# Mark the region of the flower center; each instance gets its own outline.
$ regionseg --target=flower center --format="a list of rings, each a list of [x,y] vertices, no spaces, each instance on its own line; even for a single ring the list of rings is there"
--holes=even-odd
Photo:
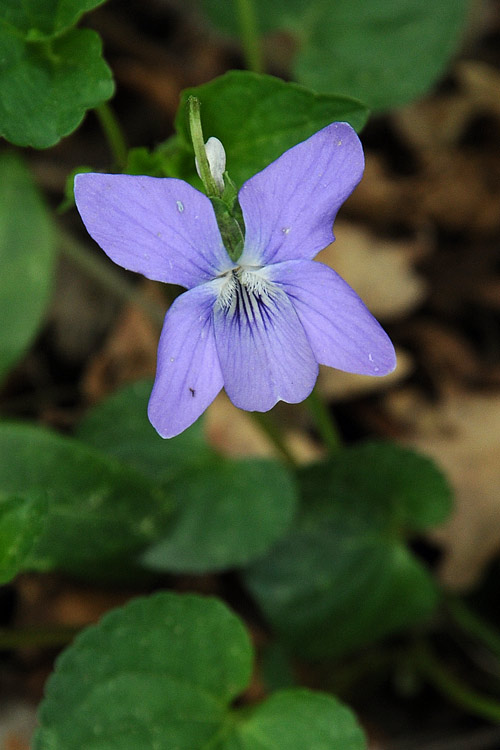
[[[279,294],[279,290],[277,286],[266,278],[260,267],[251,267],[239,266],[220,276],[221,283],[216,304],[216,309],[231,317],[236,314],[243,316],[250,322],[262,319],[262,315]]]

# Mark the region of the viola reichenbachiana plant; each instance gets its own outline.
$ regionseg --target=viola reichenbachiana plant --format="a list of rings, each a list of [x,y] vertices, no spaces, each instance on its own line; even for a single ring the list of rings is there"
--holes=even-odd
[[[58,571],[87,580],[156,585],[160,575],[234,573],[266,624],[270,644],[283,654],[284,668],[265,680],[281,687],[253,706],[235,704],[250,683],[253,653],[243,622],[217,599],[163,591],[134,600],[81,633],[59,658],[40,710],[33,750],[173,750],[366,750],[366,740],[355,715],[332,695],[294,687],[293,658],[324,664],[353,659],[396,632],[401,635],[394,653],[388,640],[389,666],[415,657],[415,631],[425,640],[443,596],[438,582],[412,549],[412,540],[448,518],[452,495],[445,477],[433,463],[406,447],[374,441],[342,447],[328,407],[314,390],[319,364],[354,373],[383,377],[395,367],[394,346],[355,292],[330,268],[313,259],[332,240],[336,213],[363,177],[364,159],[359,136],[372,108],[383,110],[409,101],[439,78],[463,31],[467,0],[402,0],[398,3],[307,0],[199,2],[199,7],[221,31],[241,34],[248,70],[232,71],[182,94],[173,136],[153,149],[128,149],[119,124],[107,102],[115,87],[97,32],[75,28],[83,14],[103,4],[103,0],[0,0],[0,134],[15,145],[48,148],[77,128],[87,109],[93,109],[113,154],[106,174],[78,166],[73,197],[88,232],[116,264],[155,280],[185,287],[167,312],[159,341],[156,380],[134,383],[89,409],[70,436],[39,425],[0,420],[0,583],[10,583],[18,573]],[[6,378],[39,331],[51,293],[54,261],[59,246],[110,293],[152,308],[111,266],[57,233],[57,226],[19,153],[2,152],[0,162],[0,377]],[[252,414],[274,442],[279,458],[222,457],[206,439],[202,414],[223,387],[234,405],[249,412],[268,412],[277,402],[306,403],[326,451],[324,460],[299,469],[282,437],[279,420]],[[288,74],[299,83],[264,74],[259,33],[290,33],[295,46]],[[428,649],[414,658],[415,672],[430,661]],[[65,198],[66,208],[73,203],[72,172]],[[471,699],[467,705],[477,713],[482,702]]]
[[[148,410],[151,422],[162,437],[174,437],[195,421],[224,387],[233,404],[241,409],[265,412],[281,400],[291,403],[303,401],[313,390],[320,363],[358,374],[385,375],[395,368],[395,352],[390,340],[352,289],[330,268],[311,259],[333,239],[332,228],[337,211],[362,177],[364,162],[362,147],[354,130],[346,123],[334,123],[297,145],[244,184],[237,195],[243,218],[244,243],[240,255],[231,258],[222,240],[214,210],[209,198],[179,179],[84,173],[75,178],[75,201],[88,231],[114,262],[154,280],[185,286],[189,290],[177,298],[167,314],[159,346],[156,378]],[[219,152],[216,176],[222,195],[224,162]]]

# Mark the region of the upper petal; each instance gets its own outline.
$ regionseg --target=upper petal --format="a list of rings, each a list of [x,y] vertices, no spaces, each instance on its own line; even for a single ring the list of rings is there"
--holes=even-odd
[[[361,144],[354,130],[346,123],[335,123],[326,127],[286,152],[262,171],[251,178],[243,185],[239,193],[239,199],[246,227],[245,246],[239,262],[250,265],[264,265],[294,259],[304,258],[311,259],[333,239],[332,225],[339,208],[361,179],[364,167],[364,158]]]
[[[294,306],[305,330],[313,352],[319,363],[349,372],[379,376],[386,375],[395,368],[396,362],[394,347],[388,336],[350,286],[332,269],[316,261],[289,261],[267,268],[268,275],[287,292]]]
[[[284,292],[267,281],[248,286],[235,282],[232,294],[225,293],[222,305],[220,299],[215,307],[214,320],[216,344],[226,392],[235,406],[250,411],[268,411],[279,399],[291,403],[300,402],[308,396],[314,386],[318,372],[318,366],[302,326],[292,305]]]
[[[223,245],[211,203],[207,197],[183,181],[171,178],[87,173],[75,177],[75,197],[78,210],[89,233],[113,261],[129,270],[136,271],[151,279],[177,284],[190,288],[209,279],[233,265]]]
[[[176,299],[167,313],[159,344],[156,377],[148,408],[148,415],[152,424],[162,437],[173,437],[191,425],[205,410],[221,389],[223,384],[215,343],[213,328],[213,308],[216,297],[213,284],[207,283],[183,293]]]

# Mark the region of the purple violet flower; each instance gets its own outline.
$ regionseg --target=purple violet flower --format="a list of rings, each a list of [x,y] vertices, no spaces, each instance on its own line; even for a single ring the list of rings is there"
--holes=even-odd
[[[174,437],[192,424],[211,403],[223,386],[234,405],[247,411],[269,411],[279,400],[296,404],[306,398],[315,386],[319,363],[353,373],[382,376],[395,368],[395,354],[391,341],[354,291],[330,268],[311,259],[333,239],[332,226],[339,208],[361,179],[364,166],[363,150],[355,131],[346,123],[333,123],[292,148],[244,184],[238,194],[246,229],[244,248],[238,260],[233,262],[224,247],[210,199],[179,179],[87,173],[75,177],[76,204],[89,233],[115,263],[152,279],[186,287],[167,312],[159,344],[156,377],[147,412],[153,425],[162,437]]]

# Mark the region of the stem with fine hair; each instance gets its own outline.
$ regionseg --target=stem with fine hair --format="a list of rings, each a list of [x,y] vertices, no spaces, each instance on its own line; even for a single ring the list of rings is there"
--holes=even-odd
[[[196,161],[198,166],[200,175],[208,197],[219,197],[220,192],[211,171],[206,151],[202,127],[200,110],[201,106],[198,98],[193,96],[189,96],[187,102],[188,123]]]
[[[240,33],[245,61],[246,66],[248,70],[258,73],[262,73],[263,69],[262,50],[259,36],[257,19],[253,0],[235,0],[236,4]]]
[[[500,633],[491,625],[470,609],[464,601],[457,597],[453,596],[448,596],[445,601],[446,607],[448,612],[459,627],[485,646],[493,654],[500,660]]]
[[[478,693],[457,677],[449,672],[447,668],[439,661],[427,643],[419,642],[413,649],[413,661],[417,670],[427,679],[429,683],[445,697],[472,715],[500,724],[500,701]]]
[[[267,436],[273,445],[274,445],[285,460],[291,467],[296,467],[297,464],[294,457],[284,442],[281,432],[272,419],[266,413],[258,412],[250,412],[250,415],[259,427]]]
[[[82,269],[85,273],[111,292],[117,298],[125,302],[134,304],[141,308],[155,324],[161,327],[164,319],[165,313],[161,306],[156,304],[118,273],[104,260],[90,252],[84,245],[80,243],[71,235],[63,230],[60,230],[60,247],[63,254]]]
[[[329,410],[318,390],[317,385],[315,387],[305,402],[313,419],[318,431],[322,438],[325,446],[331,455],[337,453],[342,446],[342,441],[338,431],[337,427]]]
[[[124,169],[127,161],[128,150],[124,134],[117,118],[109,104],[105,102],[95,108],[95,112],[105,136],[117,167],[121,170]]]

